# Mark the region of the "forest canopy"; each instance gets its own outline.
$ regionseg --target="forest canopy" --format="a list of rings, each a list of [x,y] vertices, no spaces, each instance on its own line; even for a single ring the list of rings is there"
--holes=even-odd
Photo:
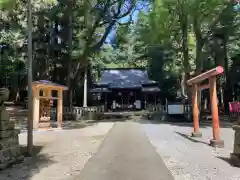
[[[234,1],[222,0],[156,0],[152,1],[134,0],[58,0],[32,0],[33,24],[33,80],[45,79],[67,85],[71,94],[71,99],[79,99],[74,103],[81,104],[84,71],[88,72],[88,86],[91,87],[93,82],[98,80],[101,69],[108,67],[146,67],[151,78],[158,82],[163,97],[167,96],[173,100],[177,97],[185,97],[189,95],[189,89],[186,85],[186,80],[195,75],[219,65],[224,66],[225,74],[218,79],[219,92],[223,98],[222,101],[227,102],[239,99],[240,73],[240,45],[239,40],[240,28],[240,13],[236,10]],[[0,50],[1,54],[0,61],[0,80],[1,86],[8,86],[11,90],[13,100],[17,90],[24,90],[27,85],[26,77],[27,67],[27,11],[26,0],[0,0]]]

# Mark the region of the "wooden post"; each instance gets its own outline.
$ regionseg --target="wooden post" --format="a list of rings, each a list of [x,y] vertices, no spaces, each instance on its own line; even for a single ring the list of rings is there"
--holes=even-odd
[[[210,94],[211,106],[212,120],[213,138],[210,142],[210,145],[216,147],[224,147],[224,141],[222,140],[220,140],[219,122],[218,105],[217,95],[216,88],[216,76],[209,78],[210,88]]]
[[[87,80],[88,76],[87,78],[88,74],[88,68],[85,68],[84,77],[84,92],[83,103],[83,107],[87,107],[87,93],[88,89],[87,91],[88,86],[87,88],[88,83]]]
[[[49,121],[51,121],[51,106],[50,103],[51,99],[46,98],[47,102],[48,102],[48,106],[47,107],[49,108],[46,108],[46,113],[47,117],[49,117],[50,118]],[[46,97],[51,97],[52,96],[51,92],[52,94],[52,90],[48,88],[46,89],[45,90],[46,94],[45,92]]]
[[[108,104],[107,93],[105,91],[104,95],[105,95],[104,101],[105,101],[104,107],[106,108],[103,110],[107,112],[108,110]]]
[[[202,135],[202,134],[199,129],[199,116],[198,101],[198,86],[197,84],[193,84],[192,87],[193,99],[192,97],[193,113],[193,117],[194,131],[192,132],[192,136],[195,137],[201,137]]]
[[[155,106],[157,104],[156,101],[156,94],[154,94],[154,100]]]
[[[33,91],[33,129],[38,129],[39,117],[40,119],[39,114],[40,107],[39,104],[39,90],[38,88],[34,88]]]
[[[45,96],[47,97],[51,97],[51,89],[47,88],[46,90],[45,88]]]
[[[144,109],[146,110],[147,105],[146,104],[146,93],[144,93]]]
[[[62,109],[63,103],[63,96],[62,98],[63,94],[62,90],[58,90],[58,95],[57,110],[57,116],[58,128],[62,128],[62,115],[63,107]]]

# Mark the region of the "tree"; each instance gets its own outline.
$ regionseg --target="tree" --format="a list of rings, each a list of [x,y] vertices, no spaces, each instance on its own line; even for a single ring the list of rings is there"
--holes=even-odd
[[[84,72],[88,72],[89,84],[96,75],[97,79],[102,68],[109,67],[147,67],[152,78],[158,81],[161,89],[173,97],[184,97],[186,89],[186,79],[195,74],[199,73],[217,65],[224,65],[226,79],[221,81],[221,87],[226,90],[236,82],[231,82],[234,70],[232,56],[239,54],[238,36],[240,31],[238,14],[233,11],[232,2],[213,0],[196,1],[192,0],[164,0],[148,1],[149,6],[147,9],[144,1],[126,0],[117,1],[111,0],[85,1],[81,0],[73,1],[62,0],[58,2],[54,1],[32,1],[34,29],[33,33],[34,57],[33,66],[34,80],[45,79],[68,85],[70,90],[70,97],[80,93],[83,86]],[[27,46],[25,4],[23,0],[11,1],[13,0],[1,0],[0,30],[1,34],[0,41],[1,46],[0,77],[1,83],[24,89],[25,84],[25,67]],[[140,8],[143,3],[145,7],[139,12],[138,20],[132,21],[131,16],[135,10]],[[117,34],[110,43],[106,43],[107,39],[112,37],[113,33]],[[6,5],[15,3],[15,7]],[[231,90],[227,94],[233,94]]]
[[[114,41],[114,47],[117,54],[117,58],[115,60],[115,64],[119,64],[122,67],[130,67],[134,68],[141,67],[146,67],[147,63],[147,61],[141,58],[144,54],[145,50],[145,46],[138,33],[136,33],[136,27],[137,26],[132,23],[130,24],[126,24],[118,26],[117,29],[116,35]]]
[[[15,0],[0,0],[0,10],[7,10],[12,9],[15,4]]]

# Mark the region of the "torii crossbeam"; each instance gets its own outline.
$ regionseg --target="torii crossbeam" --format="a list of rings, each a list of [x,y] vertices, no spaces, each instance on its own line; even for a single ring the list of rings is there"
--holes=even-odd
[[[201,137],[202,135],[200,131],[199,130],[199,113],[198,102],[198,98],[197,94],[199,90],[208,89],[209,87],[210,91],[211,110],[212,118],[213,139],[211,140],[210,141],[210,145],[216,147],[224,147],[224,141],[220,139],[219,124],[218,104],[216,86],[216,76],[221,74],[225,71],[224,70],[222,66],[219,66],[199,75],[187,81],[188,85],[192,86],[192,92],[193,96],[192,98],[193,112],[193,116],[194,130],[192,134],[192,136],[197,137]],[[200,83],[208,78],[210,84],[202,85],[200,87]]]

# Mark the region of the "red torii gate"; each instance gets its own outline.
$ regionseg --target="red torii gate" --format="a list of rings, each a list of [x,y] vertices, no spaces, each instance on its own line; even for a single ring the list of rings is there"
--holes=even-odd
[[[218,103],[217,97],[216,82],[216,76],[223,73],[224,71],[223,66],[219,66],[199,75],[187,81],[187,84],[192,86],[192,96],[193,114],[194,132],[193,130],[192,136],[196,137],[200,137],[203,135],[202,134],[199,130],[199,113],[198,102],[198,98],[197,94],[199,90],[210,89],[210,97],[212,120],[213,138],[214,139],[210,140],[210,145],[214,147],[224,147],[224,141],[220,139],[219,124]],[[204,85],[200,85],[200,83],[208,78],[209,82],[209,83]]]

